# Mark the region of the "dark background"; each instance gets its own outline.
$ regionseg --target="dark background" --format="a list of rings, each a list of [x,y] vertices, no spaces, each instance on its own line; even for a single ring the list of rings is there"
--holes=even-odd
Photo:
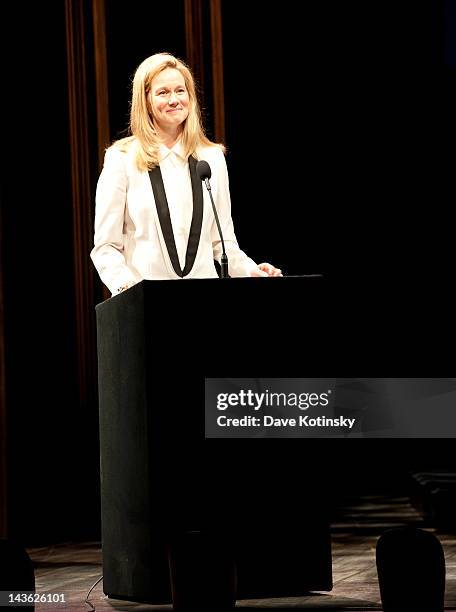
[[[289,274],[320,272],[341,286],[371,286],[398,303],[409,285],[428,299],[424,314],[418,300],[410,313],[419,334],[439,323],[444,290],[450,288],[454,274],[453,218],[455,150],[456,10],[454,1],[402,2],[310,2],[267,7],[263,2],[227,2],[223,3],[223,34],[227,146],[235,227],[241,247],[257,261],[270,261]],[[8,431],[9,519],[11,534],[27,543],[99,537],[98,413],[96,404],[80,408],[77,398],[71,195],[64,3],[1,4],[3,96],[2,105],[3,153],[1,195]],[[135,0],[127,3],[107,2],[107,35],[111,137],[118,138],[127,126],[130,81],[136,66],[147,56],[164,49],[185,58],[183,1],[169,6]],[[408,468],[420,463],[451,465],[451,440],[374,440],[345,443],[321,440],[315,450],[322,459],[337,463],[347,489],[399,481]],[[388,355],[370,355],[371,371],[349,375],[392,376],[447,376],[451,357],[442,354],[427,354],[425,345],[419,370],[387,371]],[[212,134],[211,97],[209,90],[203,103],[208,133]],[[371,324],[384,313],[374,308]]]

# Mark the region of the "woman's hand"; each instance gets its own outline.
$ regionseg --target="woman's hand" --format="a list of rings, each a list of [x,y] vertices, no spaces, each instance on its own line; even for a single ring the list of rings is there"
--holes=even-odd
[[[251,271],[250,275],[253,277],[266,277],[270,276],[272,277],[279,276],[283,276],[281,270],[268,263],[261,263],[256,268]]]

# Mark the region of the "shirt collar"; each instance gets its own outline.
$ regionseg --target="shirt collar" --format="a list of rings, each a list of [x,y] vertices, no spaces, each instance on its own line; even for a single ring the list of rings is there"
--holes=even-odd
[[[186,161],[184,153],[184,147],[180,138],[171,149],[162,144],[161,144],[159,149],[160,157],[160,161],[162,161],[168,157],[172,152],[176,156],[182,161]]]

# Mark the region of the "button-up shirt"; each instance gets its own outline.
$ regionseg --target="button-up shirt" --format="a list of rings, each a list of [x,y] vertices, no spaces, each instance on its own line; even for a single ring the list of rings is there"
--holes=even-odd
[[[160,168],[165,189],[176,246],[181,268],[185,268],[185,259],[193,212],[193,196],[188,162],[185,158],[182,143],[179,141],[170,149],[163,145],[160,146]]]

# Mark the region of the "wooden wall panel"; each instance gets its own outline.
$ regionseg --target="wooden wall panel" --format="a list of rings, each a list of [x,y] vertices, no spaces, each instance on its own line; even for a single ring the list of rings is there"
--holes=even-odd
[[[78,366],[79,398],[82,405],[86,405],[96,389],[96,364],[94,298],[94,277],[93,268],[89,255],[92,246],[93,224],[92,190],[89,137],[87,56],[86,49],[86,29],[84,4],[78,0],[66,0],[66,27],[69,113],[69,124],[73,218],[74,270]]]
[[[7,472],[6,455],[7,451],[6,428],[6,385],[5,364],[6,360],[5,339],[5,314],[4,310],[5,304],[4,295],[3,272],[3,252],[0,261],[0,537],[7,537]],[[3,245],[2,236],[2,227],[3,229],[1,209],[0,210],[0,245]]]
[[[93,0],[92,6],[94,44],[95,82],[96,110],[97,135],[98,153],[98,167],[100,172],[103,164],[105,149],[109,146],[111,139],[109,123],[108,74],[107,61],[105,0]]]
[[[210,7],[211,41],[212,63],[213,101],[214,133],[215,141],[225,143],[226,139],[225,126],[225,103],[224,80],[223,46],[222,31],[222,13],[221,0],[211,0]]]
[[[185,0],[184,5],[186,56],[187,62],[193,73],[200,90],[204,95],[205,87],[205,79],[203,43],[203,11],[202,0]]]

